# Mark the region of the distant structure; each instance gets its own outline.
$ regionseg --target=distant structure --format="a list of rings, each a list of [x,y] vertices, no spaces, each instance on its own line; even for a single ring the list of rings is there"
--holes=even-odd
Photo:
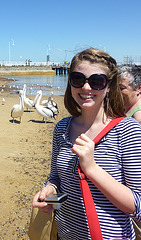
[[[134,64],[137,65],[141,65],[141,56],[137,57],[138,56],[132,57],[134,56],[124,56],[123,60],[123,64],[126,65],[130,65]]]
[[[47,63],[51,62],[50,61],[50,55],[47,55]]]
[[[49,53],[50,49],[50,45],[48,45],[47,52],[47,66],[49,64],[50,60],[50,54]]]
[[[63,74],[65,74],[63,75],[68,74],[69,70],[69,66],[54,66],[56,65],[52,66],[52,71],[53,69],[56,73],[56,75],[60,74],[58,75]]]

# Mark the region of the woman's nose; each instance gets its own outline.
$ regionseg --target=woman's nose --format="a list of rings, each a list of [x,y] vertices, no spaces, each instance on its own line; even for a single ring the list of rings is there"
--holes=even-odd
[[[91,91],[91,85],[90,87],[89,83],[87,79],[85,83],[82,88],[82,89],[86,89],[89,90],[90,89]]]

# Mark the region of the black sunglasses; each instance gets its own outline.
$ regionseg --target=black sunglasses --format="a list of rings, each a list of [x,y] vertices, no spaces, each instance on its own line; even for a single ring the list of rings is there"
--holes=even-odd
[[[86,82],[87,79],[88,81],[88,82],[91,88],[95,90],[100,90],[104,89],[107,85],[109,80],[107,76],[104,74],[93,74],[88,78],[86,78],[86,77],[83,73],[79,72],[71,72],[69,75],[69,81],[71,85],[72,86],[76,88],[82,88]]]

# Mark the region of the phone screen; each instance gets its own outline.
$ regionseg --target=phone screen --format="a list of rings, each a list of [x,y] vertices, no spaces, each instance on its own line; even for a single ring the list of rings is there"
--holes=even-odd
[[[62,203],[67,200],[67,194],[65,193],[56,193],[58,194],[54,194],[45,198],[43,201],[44,201],[51,204],[56,204],[54,203],[58,204],[56,203]],[[40,201],[42,200],[38,199],[39,202],[42,202]]]
[[[51,195],[53,196],[47,197],[43,200],[48,203],[61,203],[67,200],[67,194],[65,193],[58,193],[56,194]]]

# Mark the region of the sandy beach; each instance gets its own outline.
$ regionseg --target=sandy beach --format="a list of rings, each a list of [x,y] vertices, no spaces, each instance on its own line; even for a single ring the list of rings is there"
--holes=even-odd
[[[40,189],[50,170],[50,163],[52,148],[52,137],[55,124],[61,119],[69,115],[63,104],[63,96],[54,96],[53,99],[58,104],[59,112],[55,119],[48,119],[46,124],[42,124],[42,117],[37,114],[36,109],[32,109],[31,112],[24,111],[21,124],[12,124],[11,109],[13,105],[19,103],[19,97],[17,93],[13,93],[8,87],[5,87],[3,93],[0,88],[0,131],[0,150],[1,154],[0,161],[0,177],[1,181],[0,190],[1,193],[0,198],[1,209],[0,220],[0,240],[27,240],[29,239],[27,235],[31,212],[31,205],[34,194]],[[0,78],[0,86],[10,81],[10,80]],[[44,95],[43,99],[47,99],[49,97]],[[4,105],[2,101],[3,97],[5,100]],[[29,98],[34,99],[32,94]]]

